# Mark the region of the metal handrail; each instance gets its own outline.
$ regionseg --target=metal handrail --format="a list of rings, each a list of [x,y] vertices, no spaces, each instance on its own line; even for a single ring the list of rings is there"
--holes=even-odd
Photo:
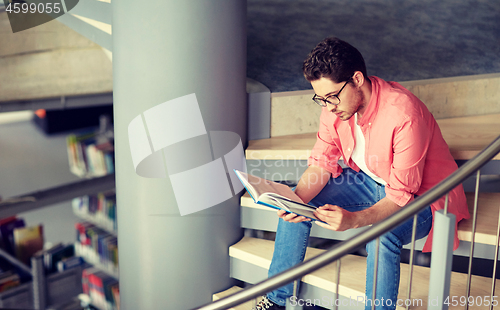
[[[345,255],[359,248],[368,242],[391,230],[416,214],[435,201],[439,199],[483,166],[497,154],[500,153],[500,135],[481,152],[467,162],[441,182],[406,206],[390,216],[383,221],[375,224],[366,230],[345,241],[338,244],[331,249],[307,261],[303,262],[288,270],[280,273],[232,295],[223,298],[219,300],[195,309],[200,310],[220,310],[229,308],[235,306],[280,287],[304,276],[331,263]]]

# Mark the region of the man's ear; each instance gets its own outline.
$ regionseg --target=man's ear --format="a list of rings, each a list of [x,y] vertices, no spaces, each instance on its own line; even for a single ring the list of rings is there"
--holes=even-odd
[[[360,87],[365,83],[365,79],[363,73],[360,71],[355,71],[354,75],[353,75],[352,79],[356,87]]]

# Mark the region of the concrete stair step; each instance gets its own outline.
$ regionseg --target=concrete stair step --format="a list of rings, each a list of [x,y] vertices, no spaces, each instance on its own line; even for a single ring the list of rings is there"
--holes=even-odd
[[[231,247],[229,253],[232,263],[232,275],[238,274],[240,280],[245,281],[241,275],[245,273],[256,273],[259,269],[267,273],[272,257],[274,246],[274,241],[246,237]],[[364,296],[364,292],[366,272],[366,258],[358,256],[348,255],[341,259],[341,268],[339,294],[345,297],[355,299],[359,296]],[[314,297],[319,299],[332,298],[336,288],[336,261],[302,278],[303,287],[307,288],[305,293],[301,293],[303,298],[312,300],[311,296],[318,296],[314,289],[318,290],[323,294],[330,294],[330,297]],[[414,266],[411,299],[421,301],[421,305],[412,306],[412,309],[427,309],[427,300],[430,269],[426,267]],[[491,288],[491,278],[472,276],[472,282],[471,296],[489,296]],[[450,296],[464,296],[466,291],[467,275],[459,273],[452,273]],[[407,283],[409,268],[408,264],[401,264],[400,299],[406,299]],[[324,252],[324,250],[307,247],[306,260]],[[246,270],[235,270],[241,267],[234,263],[237,261],[244,262]],[[487,308],[473,305],[469,309],[478,309]],[[256,283],[253,279],[250,283]],[[405,307],[397,307],[398,310]]]
[[[477,219],[475,237],[475,242],[484,244],[495,245],[496,243],[496,236],[499,217],[500,201],[500,193],[479,193],[478,201]],[[470,219],[461,221],[458,226],[458,236],[460,240],[467,241],[472,241],[472,232],[474,200],[474,193],[466,193],[469,210],[471,217]]]
[[[500,114],[490,114],[488,115],[460,117],[437,120],[445,140],[449,146],[452,156],[457,160],[466,160],[470,159],[492,142],[496,137],[500,135],[500,124],[498,121]],[[251,140],[246,151],[246,158],[254,160],[306,160],[309,156],[312,148],[316,140],[316,133],[303,133],[298,134],[279,136],[275,136],[268,139]],[[495,159],[500,159],[500,154],[497,154]]]

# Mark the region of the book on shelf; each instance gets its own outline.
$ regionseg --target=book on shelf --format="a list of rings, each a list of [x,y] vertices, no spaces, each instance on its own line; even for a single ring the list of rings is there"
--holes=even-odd
[[[60,261],[68,259],[74,257],[75,253],[74,246],[73,244],[68,245],[64,245],[60,243],[42,252],[43,254],[44,266],[47,273],[53,273],[58,271],[58,264]]]
[[[75,214],[80,217],[101,227],[102,227],[111,232],[116,233],[117,229],[116,210],[116,194],[114,190],[94,195],[88,195],[75,198],[72,201],[72,207]]]
[[[318,208],[304,203],[292,190],[289,186],[271,181],[236,170],[234,170],[237,176],[244,186],[255,203],[275,209],[283,210],[287,212],[303,216],[321,222],[313,213]]]
[[[81,257],[75,256],[75,248],[74,244],[65,245],[61,243],[57,243],[49,248],[38,251],[35,256],[41,257],[45,274],[50,274],[63,271],[80,266],[84,265],[84,261]]]
[[[12,256],[16,256],[14,238],[14,229],[19,228],[25,227],[25,223],[23,219],[13,216],[0,220],[0,247]]]
[[[84,132],[80,134],[72,134],[67,137],[67,147],[69,163],[71,172],[81,177],[86,177],[103,176],[114,172],[114,143],[112,138],[108,135],[98,132]]]
[[[89,170],[88,165],[87,154],[86,149],[86,145],[91,143],[95,143],[95,132],[90,132],[88,133],[83,133],[78,135],[72,134],[67,137],[67,144],[69,160],[70,168],[71,172],[81,177],[87,176]]]
[[[4,250],[0,257],[0,292],[4,291],[8,289],[19,285],[32,280],[32,275],[28,272],[26,267],[18,261],[15,255],[11,255]]]
[[[85,222],[75,223],[77,234],[75,245],[75,252],[77,256],[81,256],[89,263],[95,265],[116,277],[118,277],[118,266],[119,268],[118,258],[117,237],[114,235],[92,224]]]
[[[119,285],[117,280],[107,274],[96,268],[92,267],[83,270],[82,275],[82,287],[83,293],[89,295],[92,304],[102,309],[111,309],[115,308],[119,309]]]
[[[85,269],[82,271],[82,290],[84,294],[89,295],[90,295],[89,277],[89,275],[95,272],[98,272],[99,270],[99,269],[94,267],[90,267]]]
[[[61,243],[57,243],[51,247],[42,251],[40,254],[43,258],[43,264],[45,269],[47,273],[51,273],[53,264],[52,262],[53,254],[60,250],[64,249],[64,245]]]
[[[12,270],[8,270],[0,273],[0,292],[3,292],[9,289],[20,285],[21,283],[19,274],[18,274]]]
[[[64,258],[57,262],[57,271],[60,272],[81,266],[85,266],[85,262],[82,257],[78,256],[72,256],[74,257]]]
[[[44,240],[43,229],[43,225],[39,223],[39,225],[14,229],[14,239],[16,256],[20,261],[29,266],[31,265],[31,257],[37,252],[43,249]]]
[[[119,285],[114,285],[116,286],[112,286],[111,289],[113,297],[114,302],[117,310],[120,310],[120,298],[119,289]]]

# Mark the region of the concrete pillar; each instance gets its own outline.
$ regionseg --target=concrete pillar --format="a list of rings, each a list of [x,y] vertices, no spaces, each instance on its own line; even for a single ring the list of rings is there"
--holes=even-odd
[[[152,125],[145,111],[184,96],[195,94],[206,131],[229,131],[239,134],[245,146],[246,127],[246,1],[220,0],[216,1],[168,0],[142,2],[124,0],[113,2],[113,74],[116,169],[121,308],[126,310],[139,309],[189,309],[210,302],[213,293],[230,287],[228,246],[239,240],[242,234],[239,222],[239,199],[237,195],[205,210],[181,216],[175,195],[170,170],[183,168],[169,166],[165,150],[155,150],[155,138],[151,136]],[[133,127],[149,135],[143,139],[145,153],[149,150],[159,154],[155,166],[160,177],[145,177],[138,174],[133,152],[138,146],[132,146],[129,129]],[[178,111],[171,106],[162,128],[169,128],[160,139],[172,141],[197,121],[184,115],[172,117]],[[205,149],[208,136],[198,136],[200,144],[183,147],[180,159],[186,165],[196,168],[201,153],[207,152],[213,160],[217,157],[216,150]],[[191,192],[194,198],[199,197],[205,188],[196,185]],[[136,127],[130,125],[134,119]]]

